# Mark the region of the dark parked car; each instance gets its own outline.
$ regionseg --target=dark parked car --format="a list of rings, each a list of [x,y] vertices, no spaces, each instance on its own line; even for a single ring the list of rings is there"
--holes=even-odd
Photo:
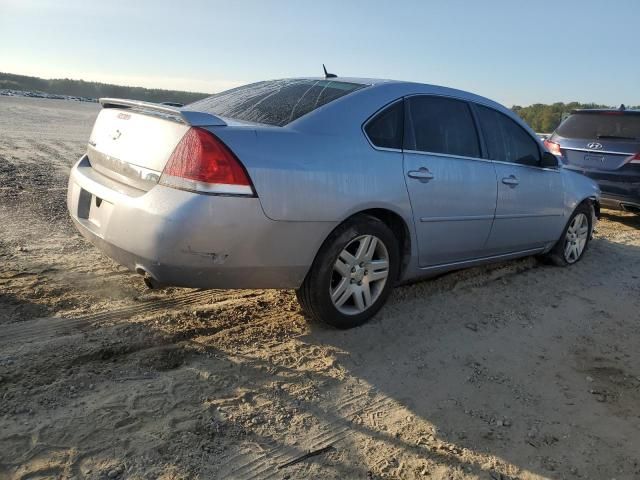
[[[601,203],[603,207],[628,211],[640,214],[640,110],[627,110],[623,105],[618,109],[590,109],[574,110],[545,142],[548,149],[561,158],[565,168],[577,171],[597,181],[602,191]]]

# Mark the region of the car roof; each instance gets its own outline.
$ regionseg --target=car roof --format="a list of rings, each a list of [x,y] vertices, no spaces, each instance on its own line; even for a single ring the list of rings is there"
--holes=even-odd
[[[344,108],[345,102],[351,102],[362,95],[369,96],[369,92],[377,96],[376,101],[380,101],[382,106],[400,97],[416,95],[431,95],[451,97],[486,106],[498,111],[509,117],[526,130],[537,139],[536,134],[524,120],[509,108],[491,99],[466,91],[438,85],[425,83],[387,79],[365,77],[329,76],[305,77],[307,76],[264,80],[257,83],[287,80],[337,82],[358,84],[367,87],[359,89],[345,96],[320,107],[300,117],[287,125],[299,128],[304,125],[314,124],[327,113],[336,109]]]
[[[291,79],[294,80],[324,81],[331,81],[353,83],[364,85],[370,85],[370,86],[382,84],[395,83],[409,83],[401,81],[389,79],[370,78],[364,77],[344,77],[340,76],[332,77],[323,77],[295,77]]]
[[[487,106],[499,111],[509,117],[535,136],[535,132],[514,112],[505,106],[491,99],[466,91],[438,85],[424,83],[386,79],[362,77],[323,77],[302,77],[294,78],[290,80],[323,81],[329,81],[353,83],[369,87],[360,89],[346,96],[296,120],[294,124],[300,124],[313,121],[325,109],[339,108],[343,101],[349,101],[361,95],[367,95],[367,91],[372,93],[376,91],[380,92],[380,98],[386,99],[387,102],[403,96],[420,95],[430,95],[447,96]]]
[[[404,95],[419,94],[434,94],[447,95],[456,97],[485,104],[501,110],[511,112],[508,108],[491,99],[463,90],[432,84],[399,80],[362,77],[309,77],[294,78],[299,80],[320,81],[331,81],[353,83],[373,87],[379,87],[392,86],[398,92]]]

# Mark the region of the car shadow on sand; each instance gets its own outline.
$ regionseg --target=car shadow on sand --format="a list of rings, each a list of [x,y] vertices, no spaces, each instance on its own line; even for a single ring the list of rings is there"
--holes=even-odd
[[[0,325],[13,323],[35,318],[43,317],[52,314],[52,310],[47,306],[15,295],[7,292],[0,292]]]
[[[640,473],[636,445],[640,443],[640,380],[636,381],[640,357],[637,353],[638,330],[632,318],[637,318],[640,256],[640,247],[597,238],[581,262],[569,268],[555,268],[527,259],[507,263],[476,275],[477,269],[446,275],[435,280],[396,289],[389,303],[370,324],[348,331],[336,331],[316,324],[304,341],[321,345],[328,344],[344,353],[339,360],[346,370],[374,390],[406,407],[406,420],[383,410],[379,422],[394,443],[407,437],[406,454],[410,454],[423,434],[427,439],[427,452],[441,454],[440,460],[453,467],[462,465],[467,473],[494,472],[492,478],[550,478],[611,477],[632,478]],[[637,217],[621,220],[634,227]]]

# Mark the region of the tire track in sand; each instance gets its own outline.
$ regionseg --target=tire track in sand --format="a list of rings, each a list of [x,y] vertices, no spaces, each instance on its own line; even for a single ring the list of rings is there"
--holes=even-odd
[[[359,431],[354,425],[353,421],[357,416],[369,415],[382,410],[388,413],[402,407],[394,400],[385,396],[379,396],[370,401],[367,393],[362,393],[348,398],[343,401],[322,409],[328,412],[332,412],[333,420],[321,423],[321,431],[303,439],[297,446],[279,445],[266,449],[261,453],[257,455],[249,453],[238,453],[227,460],[219,473],[220,477],[237,480],[254,480],[283,474],[278,466],[288,463],[308,451],[314,451],[329,446],[334,446]],[[305,451],[301,451],[300,445],[304,445]],[[238,461],[244,461],[239,466]]]
[[[57,317],[47,317],[6,325],[3,331],[3,335],[0,339],[0,346],[19,343],[44,341],[55,336],[64,336],[79,332],[95,323],[101,323],[126,320],[134,316],[147,315],[165,311],[169,309],[177,309],[187,307],[193,307],[202,302],[209,304],[217,304],[229,300],[237,300],[255,296],[255,292],[249,292],[239,295],[221,295],[215,296],[211,291],[196,291],[177,297],[158,300],[147,300],[138,304],[71,318]]]

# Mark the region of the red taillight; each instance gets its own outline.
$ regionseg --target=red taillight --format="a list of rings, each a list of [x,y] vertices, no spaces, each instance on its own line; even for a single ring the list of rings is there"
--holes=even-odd
[[[560,146],[558,143],[552,142],[548,140],[545,140],[544,143],[545,147],[553,154],[558,156],[562,156],[562,154]]]
[[[629,159],[628,163],[633,164],[640,164],[640,152],[637,153]]]
[[[249,177],[239,161],[227,146],[223,143],[213,134],[201,128],[191,128],[177,145],[165,167],[160,180],[160,184],[176,188],[198,192],[234,195],[253,195],[253,190]]]

